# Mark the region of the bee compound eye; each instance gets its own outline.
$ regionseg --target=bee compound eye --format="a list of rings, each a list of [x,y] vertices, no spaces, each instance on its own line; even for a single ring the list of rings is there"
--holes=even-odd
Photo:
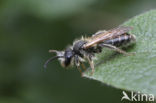
[[[74,54],[72,50],[73,49],[66,49],[65,52],[64,56],[65,54],[65,58],[71,58]]]

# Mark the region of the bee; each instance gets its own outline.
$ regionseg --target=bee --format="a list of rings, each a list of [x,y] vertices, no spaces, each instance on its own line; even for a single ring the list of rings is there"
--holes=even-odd
[[[92,71],[91,74],[95,73],[94,72],[94,64],[93,60],[95,56],[95,54],[101,53],[103,48],[107,48],[118,52],[126,55],[130,55],[133,53],[128,53],[120,48],[120,47],[134,43],[135,43],[136,39],[135,35],[129,34],[128,32],[133,28],[131,27],[119,27],[106,31],[105,30],[99,31],[94,34],[90,37],[84,38],[83,36],[81,39],[74,41],[72,46],[67,47],[64,51],[50,50],[48,51],[51,53],[56,53],[56,56],[52,57],[45,62],[44,67],[45,69],[47,66],[47,65],[49,62],[55,60],[53,59],[58,59],[63,67],[67,67],[75,65],[81,73],[83,76],[83,73],[80,67],[81,66],[84,70],[85,68],[85,67],[83,63],[87,60],[89,63]]]

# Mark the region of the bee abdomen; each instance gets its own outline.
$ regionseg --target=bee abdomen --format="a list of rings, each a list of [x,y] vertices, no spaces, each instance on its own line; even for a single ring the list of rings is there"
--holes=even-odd
[[[133,41],[134,43],[136,39],[134,35],[132,35],[125,33],[127,34],[124,34],[115,38],[108,40],[107,40],[104,42],[103,43],[107,44],[111,44],[111,45],[119,47],[122,46],[133,43]]]

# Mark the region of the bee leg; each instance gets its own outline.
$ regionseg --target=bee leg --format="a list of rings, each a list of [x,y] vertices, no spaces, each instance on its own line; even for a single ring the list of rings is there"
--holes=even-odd
[[[86,68],[84,64],[82,62],[81,65],[82,69],[86,70]]]
[[[83,73],[80,67],[80,62],[77,55],[75,55],[74,62],[75,60],[75,64],[78,70],[81,74],[82,78],[83,77]]]
[[[136,53],[127,53],[127,52],[123,50],[118,48],[115,46],[108,44],[102,44],[99,46],[110,48],[108,49],[112,49],[118,52],[128,56],[133,55]]]
[[[88,59],[91,69],[92,69],[91,75],[93,75],[94,71],[95,71],[94,67],[94,63],[90,56],[86,58]]]
[[[83,73],[80,67],[81,66],[77,66],[78,71],[81,73],[81,77],[83,77],[84,74]]]

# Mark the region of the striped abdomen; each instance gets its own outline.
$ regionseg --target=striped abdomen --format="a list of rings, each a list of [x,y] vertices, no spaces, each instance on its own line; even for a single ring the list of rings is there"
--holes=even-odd
[[[129,44],[133,42],[135,42],[136,38],[135,40],[135,36],[127,33],[124,34],[119,36],[115,38],[107,40],[102,43],[106,44],[110,44],[118,47],[123,46]]]

